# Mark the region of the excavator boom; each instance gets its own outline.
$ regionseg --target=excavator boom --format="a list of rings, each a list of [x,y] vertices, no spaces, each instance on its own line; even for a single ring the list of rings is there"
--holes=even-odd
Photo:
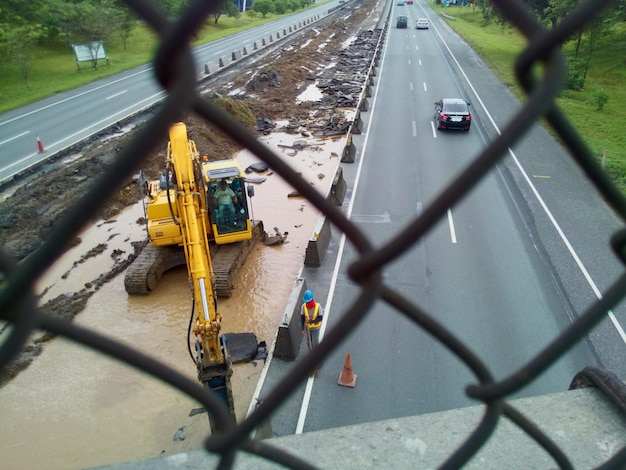
[[[208,234],[210,230],[208,219],[205,215],[208,209],[208,196],[201,169],[201,163],[194,143],[188,139],[185,124],[177,123],[170,128],[170,141],[167,158],[169,166],[173,169],[172,180],[176,184],[173,201],[177,216],[175,221],[179,226],[197,317],[193,332],[197,336],[196,351],[196,363],[198,370],[198,378],[206,387],[222,396],[232,415],[234,416],[234,406],[230,378],[232,374],[232,365],[221,335],[221,316],[217,311],[217,302],[214,294],[213,277]]]

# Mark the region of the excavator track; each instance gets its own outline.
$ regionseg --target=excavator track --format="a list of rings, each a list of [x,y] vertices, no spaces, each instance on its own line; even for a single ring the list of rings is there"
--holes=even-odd
[[[177,266],[186,266],[186,261],[183,248],[179,246],[173,246],[157,247],[147,244],[129,267],[126,273],[124,282],[127,293],[131,295],[147,295],[157,287],[158,283],[164,272]],[[264,233],[262,221],[255,221],[252,233],[252,239],[225,245],[219,245],[211,244],[210,248],[214,275],[214,290],[218,298],[232,296],[235,276],[243,264],[255,244],[262,239]]]
[[[133,295],[147,295],[157,287],[158,283],[164,272],[174,267],[186,264],[183,247],[177,246],[173,246],[157,247],[147,244],[129,267],[126,273],[124,283],[127,293]]]

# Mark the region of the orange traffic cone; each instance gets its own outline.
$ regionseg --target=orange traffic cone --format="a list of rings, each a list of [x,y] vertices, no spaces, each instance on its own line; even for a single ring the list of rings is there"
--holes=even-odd
[[[37,140],[38,152],[40,153],[44,153],[45,151],[44,147],[39,137],[40,136],[37,136]]]
[[[348,353],[346,357],[343,369],[339,376],[338,383],[339,385],[349,387],[355,387],[356,383],[357,375],[353,373],[350,353]]]

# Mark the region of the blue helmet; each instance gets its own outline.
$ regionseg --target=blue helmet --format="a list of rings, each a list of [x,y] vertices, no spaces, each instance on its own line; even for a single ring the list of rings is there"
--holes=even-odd
[[[303,295],[303,302],[307,303],[313,300],[314,296],[313,292],[310,290],[306,290]]]

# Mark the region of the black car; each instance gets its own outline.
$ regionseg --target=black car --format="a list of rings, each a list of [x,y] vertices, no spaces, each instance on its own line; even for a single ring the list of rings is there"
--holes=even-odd
[[[435,113],[434,118],[437,125],[437,129],[460,129],[464,131],[469,131],[471,124],[471,114],[469,109],[470,103],[458,98],[445,98],[435,103]]]
[[[397,28],[407,28],[408,22],[408,17],[406,16],[398,16],[397,19]]]

